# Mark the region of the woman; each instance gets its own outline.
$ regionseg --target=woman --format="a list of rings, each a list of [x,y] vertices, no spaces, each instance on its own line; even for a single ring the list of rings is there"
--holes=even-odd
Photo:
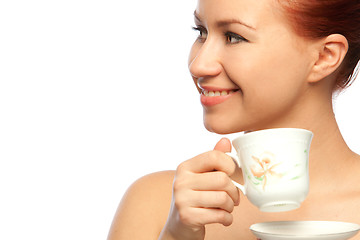
[[[342,137],[335,119],[332,106],[332,96],[334,92],[345,88],[354,77],[354,70],[359,60],[360,50],[360,2],[352,0],[304,0],[294,1],[270,0],[199,0],[194,14],[196,28],[199,35],[192,48],[189,59],[189,69],[199,93],[204,111],[204,124],[209,131],[223,134],[272,128],[289,127],[309,129],[314,133],[310,155],[310,193],[299,209],[293,211],[277,213],[262,213],[249,202],[232,183],[231,179],[242,182],[241,172],[225,153],[231,151],[230,140],[223,138],[217,143],[213,150],[199,155],[180,164],[176,171],[155,173],[141,178],[130,187],[120,204],[109,235],[110,240],[137,239],[255,239],[249,229],[250,225],[258,222],[286,220],[333,220],[360,223],[360,157],[349,149]]]

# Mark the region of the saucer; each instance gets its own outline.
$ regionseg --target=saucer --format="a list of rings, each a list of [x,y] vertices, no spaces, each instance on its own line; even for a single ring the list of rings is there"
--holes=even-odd
[[[343,240],[348,239],[356,235],[360,229],[360,225],[352,223],[341,222],[331,221],[280,221],[276,222],[267,222],[254,224],[250,226],[250,229],[256,237],[262,240],[283,240],[287,239],[296,240]]]

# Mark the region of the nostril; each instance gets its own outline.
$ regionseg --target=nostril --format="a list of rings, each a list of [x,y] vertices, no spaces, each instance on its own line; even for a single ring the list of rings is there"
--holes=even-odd
[[[198,79],[197,77],[197,85],[200,89],[201,87],[201,83],[202,85],[205,81],[203,77],[199,77]]]
[[[215,55],[216,54],[209,54],[209,52],[201,51],[191,60],[188,68],[192,76],[196,78],[205,77],[216,76],[220,74],[222,70],[222,66],[219,60]]]

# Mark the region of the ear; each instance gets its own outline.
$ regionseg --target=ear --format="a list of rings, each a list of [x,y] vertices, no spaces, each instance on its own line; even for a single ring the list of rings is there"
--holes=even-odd
[[[321,80],[328,76],[337,70],[341,64],[348,50],[348,44],[347,40],[343,35],[337,34],[333,34],[322,39],[318,42],[317,49],[317,58],[313,66],[312,65],[312,70],[309,76],[308,81],[313,83]]]

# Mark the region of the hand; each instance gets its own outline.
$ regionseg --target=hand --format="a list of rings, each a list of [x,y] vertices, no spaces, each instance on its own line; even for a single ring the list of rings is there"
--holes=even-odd
[[[227,139],[223,137],[216,145],[213,151],[206,152],[180,164],[177,169],[173,186],[173,198],[170,213],[164,230],[174,239],[193,239],[195,240],[204,239],[205,233],[205,224],[218,223],[228,226],[233,222],[232,212],[235,206],[239,205],[240,199],[239,191],[234,185],[229,177],[235,172],[236,165],[231,158],[224,153],[231,151],[231,142]]]

